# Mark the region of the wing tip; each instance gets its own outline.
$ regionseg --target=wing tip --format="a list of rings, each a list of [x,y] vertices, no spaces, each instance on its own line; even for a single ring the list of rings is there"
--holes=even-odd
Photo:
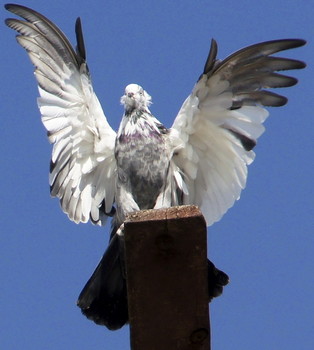
[[[251,151],[255,147],[257,143],[256,140],[250,138],[236,131],[231,129],[227,129],[232,135],[240,141],[243,147],[246,151]]]
[[[6,3],[5,5],[4,3],[4,8],[9,11],[12,12],[12,10],[16,7],[18,7],[22,5],[18,5],[11,3]]]
[[[213,68],[216,61],[216,59],[218,51],[218,45],[215,39],[213,38],[212,37],[211,43],[210,50],[206,61],[204,67],[203,74],[208,74]]]
[[[81,19],[79,16],[76,20],[75,25],[75,29],[77,44],[76,49],[77,55],[81,58],[82,62],[85,62],[86,60],[86,52],[83,34]]]
[[[304,46],[307,42],[306,40],[302,39],[288,39],[286,40],[290,40],[294,43],[292,47],[290,48],[294,48]]]

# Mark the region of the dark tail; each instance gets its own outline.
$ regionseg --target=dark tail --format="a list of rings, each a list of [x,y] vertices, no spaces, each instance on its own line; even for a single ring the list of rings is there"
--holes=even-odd
[[[127,292],[125,274],[124,247],[124,237],[116,234],[114,230],[108,247],[102,258],[91,277],[86,284],[79,296],[77,304],[81,309],[82,313],[89,319],[93,321],[97,324],[106,326],[109,330],[115,330],[120,328],[128,322],[128,311]],[[213,263],[208,260],[208,281],[209,303],[213,298],[222,294],[223,288],[229,281],[229,277],[222,271],[216,268]]]
[[[229,282],[229,276],[224,272],[216,268],[214,264],[209,260],[207,260],[208,272],[208,287],[209,301],[210,303],[213,298],[220,296],[223,292],[223,287],[226,286]]]
[[[77,303],[84,315],[91,320],[100,325],[105,325],[108,329],[113,330],[121,328],[128,320],[128,309],[126,283],[124,269],[124,246],[123,237],[114,234],[106,251],[91,277],[86,284],[79,296]]]

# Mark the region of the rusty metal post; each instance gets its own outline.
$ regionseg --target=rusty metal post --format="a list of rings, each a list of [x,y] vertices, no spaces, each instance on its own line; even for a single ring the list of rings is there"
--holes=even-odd
[[[128,293],[131,345],[131,350],[210,350],[210,333],[208,299],[206,226],[205,221],[197,206],[183,206],[158,210],[148,210],[130,215],[125,223],[125,235],[126,269]]]

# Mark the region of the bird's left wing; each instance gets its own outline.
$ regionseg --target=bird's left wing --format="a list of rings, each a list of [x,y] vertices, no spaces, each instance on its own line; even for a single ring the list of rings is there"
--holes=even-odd
[[[35,11],[20,5],[6,4],[6,9],[26,20],[7,19],[6,24],[19,33],[17,40],[21,46],[25,48],[32,62],[35,66],[35,74],[38,84],[40,96],[38,101],[43,123],[48,132],[49,140],[53,145],[50,174],[51,195],[60,198],[62,209],[72,221],[79,222],[85,222],[89,220],[100,225],[113,210],[116,161],[114,157],[115,133],[109,125],[106,119],[99,102],[93,90],[90,77],[85,59],[85,51],[80,21],[76,22],[77,51],[75,51],[63,33],[49,20]]]
[[[287,102],[287,98],[263,89],[292,86],[297,82],[295,78],[276,73],[276,71],[305,68],[305,63],[296,60],[271,56],[274,53],[284,50],[304,45],[306,41],[295,39],[288,39],[265,42],[247,47],[233,54],[222,61],[216,60],[217,50],[217,43],[213,40],[208,58],[202,74],[190,95],[183,104],[170,131],[170,138],[173,152],[172,161],[172,167],[175,181],[183,196],[182,204],[194,204],[200,207],[209,225],[220,219],[223,214],[230,208],[239,197],[241,190],[245,187],[247,175],[247,165],[253,161],[255,155],[253,149],[259,136],[264,132],[263,123],[269,114],[262,106],[282,106]]]

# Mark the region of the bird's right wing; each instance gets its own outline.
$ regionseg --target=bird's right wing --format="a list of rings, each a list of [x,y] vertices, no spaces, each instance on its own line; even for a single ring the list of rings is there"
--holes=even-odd
[[[69,218],[77,223],[90,221],[101,225],[112,211],[114,200],[115,175],[116,165],[114,154],[114,148],[116,134],[109,125],[102,110],[101,106],[94,92],[85,59],[85,51],[80,21],[76,22],[77,51],[75,51],[63,33],[49,20],[35,11],[23,6],[7,4],[5,9],[25,19],[7,19],[5,24],[18,32],[17,41],[27,52],[32,62],[35,66],[35,74],[37,81],[40,95],[38,103],[44,125],[48,132],[49,140],[53,145],[50,174],[51,195],[60,198],[62,208]]]

